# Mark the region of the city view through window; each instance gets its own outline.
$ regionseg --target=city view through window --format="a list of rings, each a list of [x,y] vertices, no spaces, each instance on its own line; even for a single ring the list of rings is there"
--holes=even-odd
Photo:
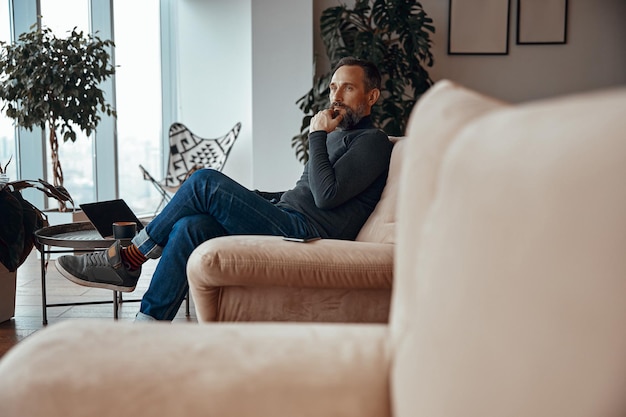
[[[119,197],[124,199],[137,214],[153,213],[161,200],[148,181],[143,180],[138,164],[142,164],[157,178],[162,177],[163,163],[161,140],[161,94],[159,0],[115,0],[113,4],[114,15],[115,45],[114,55],[116,67],[115,86],[115,105],[116,110],[118,173],[111,166],[110,182],[119,174]],[[93,140],[78,129],[76,142],[59,140],[59,156],[63,170],[64,184],[77,204],[92,202],[96,200],[94,165],[98,160]],[[74,28],[89,32],[89,0],[41,0],[42,24],[50,28],[58,37],[62,37]],[[4,164],[13,156],[8,172],[11,179],[17,179],[16,143],[14,122],[5,116],[0,116],[0,163]],[[0,2],[0,40],[10,42],[10,21],[8,1]],[[52,176],[49,150],[46,131],[46,145],[48,180]],[[99,136],[97,140],[108,140],[107,146],[115,147],[113,139]],[[137,26],[136,19],[140,14],[142,18],[141,28]],[[106,97],[107,101],[113,104],[113,97]],[[37,161],[23,161],[28,164]]]

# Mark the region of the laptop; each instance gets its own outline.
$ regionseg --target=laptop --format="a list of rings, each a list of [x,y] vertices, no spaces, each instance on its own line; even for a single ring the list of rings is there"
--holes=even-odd
[[[142,223],[128,206],[124,200],[120,199],[82,204],[79,205],[87,217],[99,233],[104,238],[112,238],[113,233],[112,226],[113,222],[127,221],[136,223],[138,232],[144,227]]]

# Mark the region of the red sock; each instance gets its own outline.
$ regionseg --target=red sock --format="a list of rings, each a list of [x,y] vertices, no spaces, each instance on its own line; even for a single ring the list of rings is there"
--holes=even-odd
[[[134,244],[131,244],[130,246],[122,248],[120,254],[122,259],[127,266],[131,270],[136,270],[140,268],[142,264],[146,262],[147,258],[142,254]]]

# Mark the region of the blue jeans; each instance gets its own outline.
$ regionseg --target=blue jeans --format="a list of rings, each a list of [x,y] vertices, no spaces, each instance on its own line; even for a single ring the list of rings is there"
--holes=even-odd
[[[301,237],[319,236],[317,230],[298,212],[278,207],[219,172],[211,169],[203,169],[196,172],[183,184],[163,210],[132,241],[147,258],[161,258],[152,277],[149,287],[142,299],[140,312],[158,320],[171,320],[175,317],[188,290],[186,271],[186,263],[193,250],[203,242],[218,236],[233,235],[285,235]]]

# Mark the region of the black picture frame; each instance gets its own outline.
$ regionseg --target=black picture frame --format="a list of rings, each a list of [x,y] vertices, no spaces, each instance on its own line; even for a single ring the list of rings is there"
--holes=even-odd
[[[516,43],[520,45],[534,45],[563,44],[567,44],[568,4],[568,0],[518,0],[517,5],[517,24]]]
[[[449,0],[448,29],[448,55],[509,55],[509,32],[510,0]]]

